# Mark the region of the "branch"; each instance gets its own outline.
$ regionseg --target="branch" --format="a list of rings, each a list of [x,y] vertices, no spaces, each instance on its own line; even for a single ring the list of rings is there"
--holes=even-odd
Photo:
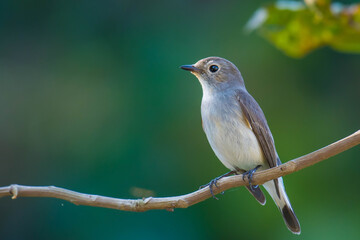
[[[184,195],[172,197],[155,198],[151,197],[144,199],[121,199],[96,195],[85,194],[53,186],[42,186],[38,187],[18,185],[14,184],[6,187],[0,187],[0,197],[11,196],[13,200],[19,197],[45,197],[62,199],[78,205],[83,205],[97,207],[117,209],[119,210],[140,212],[155,209],[165,209],[171,211],[175,208],[186,208],[205,200],[211,197],[209,186],[197,191]],[[277,167],[262,171],[256,172],[253,176],[253,184],[259,185],[273,179],[293,173],[336,155],[353,147],[360,143],[360,130],[351,135],[325,147],[311,153],[287,162]],[[217,194],[231,188],[248,185],[247,177],[243,180],[241,174],[220,179],[217,184],[218,188],[214,187],[214,193]]]

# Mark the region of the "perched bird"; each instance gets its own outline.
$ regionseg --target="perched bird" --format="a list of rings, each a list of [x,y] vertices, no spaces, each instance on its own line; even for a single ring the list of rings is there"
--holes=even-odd
[[[262,170],[278,166],[281,162],[277,154],[273,138],[265,117],[263,111],[255,100],[247,91],[241,73],[234,64],[227,60],[219,57],[210,57],[200,60],[193,65],[183,65],[181,68],[189,71],[197,77],[201,84],[203,91],[203,95],[201,105],[201,112],[203,129],[212,148],[216,155],[225,166],[232,171],[228,173],[247,174],[249,181],[248,191],[264,206],[266,200],[264,194],[258,186],[251,186],[251,179],[252,175],[257,169]],[[296,234],[300,234],[300,224],[293,210],[285,190],[282,178],[278,178],[267,182],[263,184],[278,207],[289,230]],[[216,181],[227,174],[215,179],[209,183],[211,194],[213,185],[216,185]]]

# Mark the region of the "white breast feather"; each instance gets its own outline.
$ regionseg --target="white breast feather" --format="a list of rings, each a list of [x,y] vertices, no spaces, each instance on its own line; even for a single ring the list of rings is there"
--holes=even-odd
[[[219,94],[211,97],[204,95],[202,102],[201,109],[204,130],[210,144],[216,155],[227,168],[234,170],[237,168],[245,170],[249,170],[254,168],[258,165],[264,165],[264,159],[262,151],[257,139],[251,128],[248,124],[242,113],[240,105],[235,99],[228,95],[221,95]]]

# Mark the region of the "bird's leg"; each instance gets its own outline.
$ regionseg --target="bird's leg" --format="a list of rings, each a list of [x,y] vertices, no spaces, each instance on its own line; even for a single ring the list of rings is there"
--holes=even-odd
[[[253,186],[251,182],[252,182],[252,178],[253,174],[258,170],[259,167],[260,169],[261,165],[256,166],[254,169],[250,169],[250,170],[243,173],[242,179],[245,180],[245,176],[249,177],[248,178],[249,184],[250,189],[253,190],[257,188],[259,186],[257,185]]]
[[[217,177],[209,182],[210,183],[200,186],[199,190],[200,189],[201,189],[205,187],[209,186],[210,192],[213,198],[215,198],[217,200],[219,199],[214,195],[213,190],[213,189],[214,184],[218,189],[217,182],[217,181],[224,177],[229,176],[233,174],[236,174],[236,171],[231,171],[229,172],[224,174],[218,177]],[[223,191],[222,194],[224,193]]]

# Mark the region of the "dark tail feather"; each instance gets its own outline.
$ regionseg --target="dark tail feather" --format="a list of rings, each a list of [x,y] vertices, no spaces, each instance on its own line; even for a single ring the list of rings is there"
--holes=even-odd
[[[249,191],[261,205],[265,205],[266,201],[265,195],[263,193],[259,186],[256,188],[253,187],[252,189],[248,186],[246,186]]]
[[[284,220],[286,224],[290,231],[291,231],[295,234],[300,234],[301,230],[300,228],[300,224],[293,210],[287,205],[285,205],[281,210]]]
[[[278,178],[277,181],[270,181],[263,184],[263,185],[275,202],[283,217],[285,223],[287,227],[292,233],[296,234],[300,234],[301,231],[299,222],[292,208],[289,200],[286,193],[282,178]]]

